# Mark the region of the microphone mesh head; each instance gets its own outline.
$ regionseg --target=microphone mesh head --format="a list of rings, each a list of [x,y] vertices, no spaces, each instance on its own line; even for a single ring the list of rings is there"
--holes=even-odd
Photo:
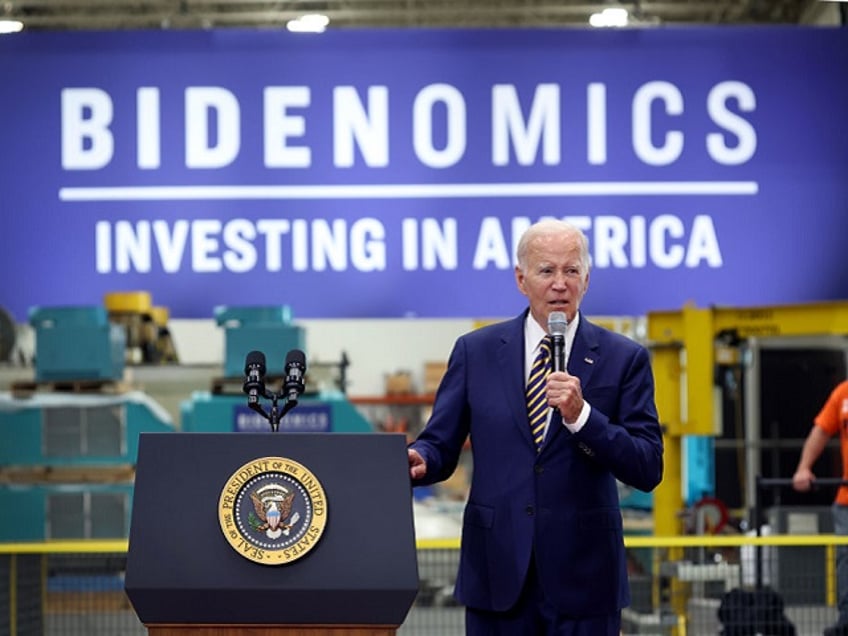
[[[303,368],[307,367],[306,366],[306,361],[304,352],[298,349],[294,349],[289,351],[286,356],[285,365],[288,366],[291,364],[297,365]]]
[[[558,335],[565,336],[567,325],[567,319],[564,312],[555,311],[550,313],[548,319],[548,330],[551,335]]]
[[[247,354],[245,364],[245,374],[248,374],[251,367],[254,366],[258,367],[260,375],[264,375],[266,371],[266,359],[264,354],[259,351],[252,351]]]

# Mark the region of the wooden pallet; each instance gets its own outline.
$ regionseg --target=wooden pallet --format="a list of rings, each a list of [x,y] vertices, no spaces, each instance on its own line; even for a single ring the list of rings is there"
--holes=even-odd
[[[230,377],[221,377],[213,378],[211,382],[211,393],[214,395],[244,395],[243,389],[245,378],[238,376],[232,376]],[[284,378],[282,375],[266,375],[264,379],[266,387],[272,387],[279,388]]]
[[[12,397],[21,398],[29,397],[38,392],[54,392],[83,394],[100,393],[117,394],[127,392],[131,387],[122,380],[96,379],[75,379],[71,380],[29,381],[16,381],[11,384]]]
[[[45,612],[49,614],[60,613],[76,613],[95,614],[99,612],[108,612],[123,611],[133,608],[123,590],[105,590],[103,591],[48,591],[45,595]]]
[[[0,484],[22,484],[31,485],[38,484],[85,483],[112,484],[133,483],[135,476],[135,466],[128,464],[116,464],[118,465],[96,466],[0,466]]]

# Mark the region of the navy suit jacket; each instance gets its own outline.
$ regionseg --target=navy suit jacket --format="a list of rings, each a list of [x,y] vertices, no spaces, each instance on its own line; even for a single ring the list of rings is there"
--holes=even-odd
[[[427,425],[412,445],[427,462],[427,474],[412,485],[424,485],[444,480],[453,473],[468,435],[472,452],[472,480],[464,513],[460,560],[455,593],[458,602],[475,609],[501,611],[509,609],[519,597],[533,554],[545,595],[560,612],[577,618],[613,614],[631,602],[616,479],[643,491],[651,491],[662,479],[663,441],[655,405],[653,378],[648,351],[636,342],[581,318],[567,365],[568,372],[580,378],[584,398],[591,406],[591,417],[577,434],[570,433],[555,410],[542,451],[537,452],[530,433],[524,395],[524,328],[527,309],[521,316],[465,334],[456,340]]]

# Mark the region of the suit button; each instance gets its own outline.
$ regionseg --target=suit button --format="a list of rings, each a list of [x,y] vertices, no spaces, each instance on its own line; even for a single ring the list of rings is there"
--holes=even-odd
[[[534,469],[535,473],[538,474],[542,474],[544,471],[544,467],[540,465],[536,465]]]
[[[532,505],[528,505],[526,508],[526,512],[528,516],[533,516],[534,514],[534,508]]]

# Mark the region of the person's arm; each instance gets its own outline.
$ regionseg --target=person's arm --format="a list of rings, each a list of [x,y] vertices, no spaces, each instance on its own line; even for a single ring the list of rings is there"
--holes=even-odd
[[[467,414],[465,377],[467,372],[467,359],[465,339],[461,336],[455,344],[448,361],[448,366],[438,388],[430,417],[426,425],[407,450],[410,473],[414,486],[430,485],[447,479],[453,474],[469,432],[469,419]]]
[[[827,445],[830,437],[825,431],[818,426],[814,425],[811,429],[803,446],[798,466],[792,479],[794,489],[802,492],[810,490],[812,483],[815,479],[815,474],[811,471],[813,466]]]

